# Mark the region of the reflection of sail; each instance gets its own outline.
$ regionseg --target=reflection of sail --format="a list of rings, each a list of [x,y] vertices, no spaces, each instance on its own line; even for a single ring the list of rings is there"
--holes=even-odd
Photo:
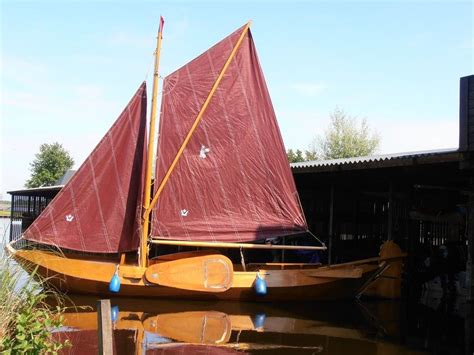
[[[187,344],[186,345],[180,344],[170,344],[162,347],[153,349],[147,349],[146,355],[182,355],[186,354],[201,355],[224,355],[247,354],[241,351],[230,349],[208,346],[203,346]]]
[[[97,330],[85,329],[87,330],[79,330],[59,331],[53,333],[53,338],[57,341],[64,343],[67,339],[72,344],[72,348],[64,348],[61,352],[61,354],[66,354],[70,355],[82,353],[85,354],[98,354],[98,335]]]

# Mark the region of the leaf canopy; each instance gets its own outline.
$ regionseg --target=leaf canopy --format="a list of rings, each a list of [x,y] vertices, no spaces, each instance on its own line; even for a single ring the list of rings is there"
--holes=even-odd
[[[62,144],[56,142],[51,144],[41,144],[39,153],[36,154],[34,161],[30,165],[31,174],[30,179],[26,182],[25,186],[29,188],[54,185],[57,180],[64,175],[67,170],[72,168],[74,161],[67,150],[63,148]]]

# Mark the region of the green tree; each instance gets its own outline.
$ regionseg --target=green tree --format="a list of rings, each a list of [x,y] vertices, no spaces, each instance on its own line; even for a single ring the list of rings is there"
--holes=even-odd
[[[380,143],[379,135],[375,132],[371,132],[366,119],[361,119],[360,125],[356,118],[350,116],[340,109],[336,108],[334,112],[330,115],[330,124],[322,138],[316,138],[312,145],[314,150],[323,159],[336,159],[370,155],[377,151]]]
[[[288,149],[287,152],[288,161],[291,163],[301,162],[313,160],[317,160],[317,156],[316,152],[311,150],[305,150],[304,154],[299,148],[295,152],[293,149]]]
[[[65,150],[61,144],[56,142],[51,144],[42,144],[40,147],[40,152],[35,155],[35,159],[30,165],[31,174],[30,179],[26,182],[25,186],[29,188],[54,185],[55,181],[59,179],[68,169],[72,168],[74,161],[67,150]]]

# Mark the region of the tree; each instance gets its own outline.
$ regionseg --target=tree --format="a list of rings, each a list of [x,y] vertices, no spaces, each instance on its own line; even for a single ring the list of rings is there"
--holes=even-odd
[[[330,124],[325,133],[323,138],[316,138],[313,144],[313,152],[318,152],[322,159],[336,159],[363,156],[372,154],[378,149],[380,142],[379,135],[375,132],[371,132],[366,119],[362,119],[359,126],[357,119],[346,114],[343,110],[336,108],[334,112],[330,115]]]
[[[307,150],[305,150],[304,154],[302,151],[298,149],[295,152],[293,149],[289,149],[287,152],[288,161],[291,163],[301,162],[313,160],[317,160],[317,155],[315,151]]]
[[[56,142],[51,144],[41,144],[39,153],[36,154],[34,161],[30,165],[31,174],[30,179],[26,182],[25,186],[29,188],[44,186],[52,186],[68,169],[72,168],[74,161],[69,152],[65,150],[61,144]]]

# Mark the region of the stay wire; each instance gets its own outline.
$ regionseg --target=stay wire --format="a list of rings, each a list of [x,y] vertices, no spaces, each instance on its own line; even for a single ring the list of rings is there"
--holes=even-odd
[[[307,232],[308,233],[312,236],[324,247],[326,247],[325,243],[322,241],[314,234],[308,229]]]

